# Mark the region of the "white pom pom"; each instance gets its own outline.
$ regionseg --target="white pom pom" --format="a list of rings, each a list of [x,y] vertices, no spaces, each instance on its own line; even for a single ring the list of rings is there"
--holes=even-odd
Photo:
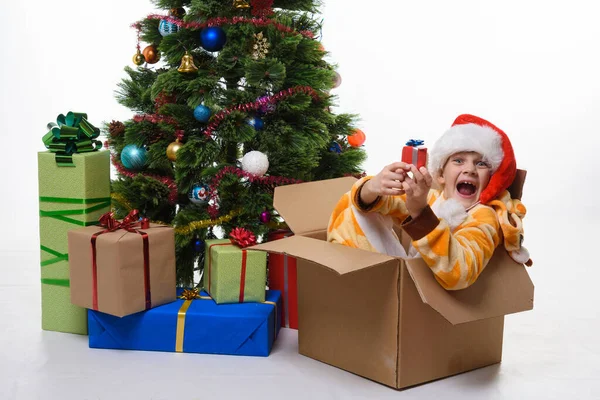
[[[258,151],[250,151],[243,156],[242,161],[242,168],[244,171],[256,176],[263,176],[267,171],[269,166],[269,162],[267,157],[265,154]]]
[[[436,202],[432,208],[437,217],[444,219],[448,224],[451,230],[453,230],[461,224],[467,218],[467,213],[464,206],[459,202],[455,199],[451,198],[445,201]]]

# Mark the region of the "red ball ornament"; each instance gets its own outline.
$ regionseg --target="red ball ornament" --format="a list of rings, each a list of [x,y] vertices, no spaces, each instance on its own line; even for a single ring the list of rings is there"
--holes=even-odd
[[[349,145],[353,147],[359,147],[363,145],[366,139],[366,136],[363,131],[357,128],[353,132],[353,134],[348,136],[347,138],[348,142]]]

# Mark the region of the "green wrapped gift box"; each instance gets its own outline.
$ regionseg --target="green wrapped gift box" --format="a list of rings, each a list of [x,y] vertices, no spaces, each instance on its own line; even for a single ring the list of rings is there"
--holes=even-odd
[[[58,166],[55,153],[49,151],[38,153],[38,164],[40,216],[41,271],[42,289],[42,329],[47,330],[83,334],[87,334],[87,310],[71,304],[70,297],[67,231],[72,229],[96,224],[100,216],[110,210],[110,153],[106,151],[97,151],[71,155],[74,167]]]
[[[266,252],[243,249],[234,244],[228,239],[206,240],[205,264],[204,269],[205,281],[204,288],[211,295],[217,304],[251,302],[264,302],[266,287]]]

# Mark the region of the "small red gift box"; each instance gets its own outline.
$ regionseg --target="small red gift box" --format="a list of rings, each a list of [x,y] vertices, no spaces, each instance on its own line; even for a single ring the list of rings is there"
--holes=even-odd
[[[297,275],[296,258],[282,254],[269,253],[268,262],[268,269],[269,289],[281,291],[283,304],[282,311],[281,326],[294,329],[298,329],[297,285]],[[278,230],[268,234],[268,241],[280,239],[293,235],[290,230]]]
[[[402,149],[402,156],[401,161],[407,163],[412,164],[419,168],[427,165],[427,149],[424,145],[424,141],[420,140],[410,139]]]

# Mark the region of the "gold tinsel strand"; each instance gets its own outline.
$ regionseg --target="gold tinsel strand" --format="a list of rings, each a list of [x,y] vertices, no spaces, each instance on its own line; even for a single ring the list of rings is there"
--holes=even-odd
[[[190,235],[193,231],[211,226],[219,225],[223,223],[228,222],[236,216],[241,214],[241,210],[235,210],[228,214],[220,217],[214,220],[211,219],[198,221],[194,221],[186,226],[179,226],[175,227],[175,233]]]
[[[220,217],[214,220],[210,219],[190,222],[192,223],[185,226],[175,226],[175,233],[189,235],[195,230],[205,228],[222,224],[231,220],[243,212],[240,210],[235,210],[228,214]],[[129,202],[124,197],[117,193],[112,193],[111,198],[123,206],[127,212],[131,211],[133,208]],[[275,228],[283,227],[285,223],[277,223],[271,222],[269,226]],[[170,226],[170,224],[159,221],[151,220],[150,222],[162,225]],[[111,211],[115,211],[114,206]]]

